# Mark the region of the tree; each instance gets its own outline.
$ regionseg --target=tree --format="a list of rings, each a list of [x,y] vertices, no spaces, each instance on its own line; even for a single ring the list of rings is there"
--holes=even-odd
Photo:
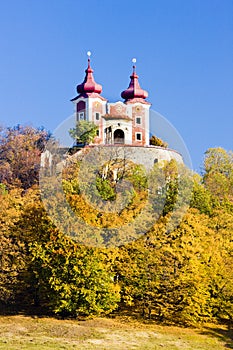
[[[118,285],[113,282],[113,275],[104,262],[100,252],[96,249],[79,246],[71,240],[58,232],[54,231],[48,241],[43,243],[37,242],[33,243],[30,250],[32,255],[33,270],[38,280],[40,287],[40,293],[47,295],[47,304],[52,311],[58,314],[65,316],[69,315],[74,316],[81,315],[106,314],[117,308],[120,295],[119,294],[120,290]]]
[[[161,139],[154,135],[152,135],[149,141],[150,141],[150,145],[158,146],[160,147],[167,148],[168,146],[168,144]]]
[[[1,233],[0,238],[1,247],[0,252],[0,305],[15,305],[19,311],[23,304],[24,309],[34,306],[44,308],[58,314],[75,316],[79,314],[86,315],[108,313],[117,307],[119,299],[119,285],[113,282],[113,275],[108,264],[105,263],[104,257],[100,250],[77,245],[74,241],[58,231],[48,217],[39,198],[39,192],[37,188],[33,188],[24,193],[19,188],[0,194],[0,198],[4,205],[1,209],[0,224]]]
[[[21,189],[15,188],[6,192],[0,193],[0,199],[3,204],[0,208],[0,268],[0,303],[9,304],[21,303],[33,298],[29,296],[29,288],[32,284],[32,275],[28,274],[31,256],[28,249],[30,242],[41,239],[39,232],[43,231],[42,236],[46,232],[44,223],[42,219],[44,214],[39,197],[39,192],[36,188],[29,189],[25,192]]]
[[[40,192],[37,184],[40,155],[49,136],[42,130],[19,126],[0,130],[0,137],[0,248],[0,306],[13,305],[17,308],[36,305],[63,316],[92,315],[107,314],[120,306],[120,311],[140,312],[143,316],[162,321],[188,325],[211,320],[233,320],[233,163],[233,154],[220,148],[211,148],[206,153],[203,176],[190,174],[184,166],[173,161],[157,164],[148,175],[143,168],[113,154],[103,154],[98,168],[92,166],[92,161],[86,163],[84,153],[88,154],[91,148],[85,148],[80,157],[70,157],[61,173],[48,175],[47,170],[40,182]],[[126,200],[120,210],[110,210],[114,200]],[[145,231],[146,221],[151,214],[154,221]],[[102,248],[102,243],[110,243],[120,248]],[[83,228],[77,221],[77,215],[88,224]],[[40,194],[51,211],[47,213],[42,204]],[[71,232],[76,239],[82,238],[78,243],[71,239]],[[192,189],[191,208],[187,209]],[[83,142],[91,142],[86,135]],[[136,232],[131,228],[136,221]],[[87,134],[94,131],[86,128]],[[120,187],[124,180],[127,186]],[[145,210],[152,207],[152,212]]]
[[[4,304],[13,303],[15,300],[15,290],[17,290],[18,278],[20,273],[25,265],[24,245],[17,235],[16,231],[18,221],[22,212],[24,200],[22,198],[20,189],[13,189],[15,190],[0,192],[0,200],[2,204],[0,207],[0,304]]]
[[[219,147],[220,148],[211,148],[207,150],[205,154],[204,167],[203,181],[205,186],[211,194],[213,205],[213,207],[217,208],[223,207],[228,208],[228,211],[233,212],[233,152],[229,151],[229,152]]]
[[[213,209],[212,206],[211,194],[208,189],[204,186],[201,175],[195,174],[194,173],[193,180],[193,186],[192,195],[191,199],[190,206],[197,209],[202,213],[209,215],[211,214]]]
[[[50,136],[44,129],[38,129],[28,126],[23,127],[19,125],[15,127],[3,129],[0,134],[0,183],[4,183],[8,186],[19,187],[26,189],[30,188],[33,184],[38,183],[38,179],[39,173],[41,152],[43,152],[45,145]]]
[[[97,134],[97,130],[98,128],[93,122],[85,121],[87,120],[84,120],[77,122],[76,127],[69,130],[70,136],[78,143],[88,144],[92,142]]]
[[[121,288],[122,306],[141,312],[145,316],[162,321],[188,325],[206,321],[216,316],[216,305],[220,305],[218,315],[227,317],[230,312],[230,306],[232,282],[229,278],[229,272],[225,273],[229,258],[225,263],[221,251],[222,245],[214,244],[216,240],[213,229],[209,227],[209,220],[208,216],[201,214],[195,209],[191,209],[187,213],[178,227],[171,232],[166,233],[166,218],[162,218],[147,235],[132,243],[119,249],[119,257],[115,261],[115,269]],[[227,286],[225,291],[220,287]],[[228,303],[223,302],[227,297]]]

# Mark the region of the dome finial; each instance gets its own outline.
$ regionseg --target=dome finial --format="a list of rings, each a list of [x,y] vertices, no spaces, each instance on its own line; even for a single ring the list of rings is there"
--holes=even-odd
[[[83,83],[78,85],[77,88],[77,92],[80,94],[93,93],[100,94],[102,90],[102,86],[96,83],[93,76],[93,70],[90,65],[90,60],[91,52],[89,51],[87,51],[88,61],[88,66],[86,70],[85,71],[86,75],[84,80]]]
[[[133,66],[133,72],[135,72],[136,66],[137,65],[135,65],[137,60],[135,59],[137,58],[133,58],[132,60]]]
[[[148,93],[140,87],[138,80],[138,76],[136,73],[136,67],[135,62],[136,64],[136,58],[134,58],[132,59],[133,67],[133,72],[131,76],[130,77],[130,83],[128,88],[121,93],[121,97],[126,100],[124,101],[126,102],[130,100],[132,101],[134,99],[139,99],[142,101],[146,99],[148,95]]]
[[[91,51],[87,51],[88,61],[88,68],[90,68],[90,61]]]

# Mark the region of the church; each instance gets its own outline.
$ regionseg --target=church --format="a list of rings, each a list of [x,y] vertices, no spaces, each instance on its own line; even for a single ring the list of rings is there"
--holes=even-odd
[[[85,71],[85,77],[83,82],[77,86],[77,96],[71,100],[74,105],[75,118],[77,122],[84,120],[92,122],[98,127],[97,134],[94,143],[100,145],[118,145],[145,146],[149,145],[150,132],[149,129],[149,111],[151,104],[146,100],[148,93],[140,87],[135,65],[136,59],[133,59],[133,70],[130,79],[129,87],[121,93],[121,97],[125,101],[109,102],[101,94],[102,90],[102,86],[95,82],[90,60],[90,52],[88,52],[88,65]]]
[[[116,149],[116,146],[121,157],[125,157],[126,152],[130,160],[138,164],[143,164],[147,170],[151,169],[155,163],[166,161],[173,159],[180,163],[183,163],[182,155],[178,152],[172,149],[167,148],[164,146],[150,145],[150,123],[149,123],[151,103],[147,101],[148,93],[140,87],[135,65],[136,59],[132,59],[133,65],[128,88],[121,92],[122,101],[110,102],[101,94],[102,90],[102,86],[95,82],[91,65],[90,56],[90,52],[88,52],[88,61],[84,80],[81,84],[77,85],[77,96],[71,100],[74,105],[74,115],[76,123],[82,120],[93,122],[97,127],[97,135],[92,144],[87,147],[97,147],[107,154],[111,149]]]

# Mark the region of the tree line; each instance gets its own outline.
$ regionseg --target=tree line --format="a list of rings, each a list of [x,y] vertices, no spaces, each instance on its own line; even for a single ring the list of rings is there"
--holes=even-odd
[[[179,193],[177,165],[174,161],[164,163],[163,171],[165,180],[163,186],[163,208],[157,220],[146,233],[133,240],[118,246],[92,246],[79,243],[58,229],[47,214],[40,196],[39,181],[40,157],[51,135],[43,129],[18,126],[13,128],[2,128],[0,134],[0,231],[0,307],[2,314],[9,308],[18,311],[31,309],[67,317],[126,313],[165,322],[190,325],[210,321],[232,321],[233,311],[233,153],[220,148],[211,148],[206,151],[201,175],[192,173],[192,186],[189,206],[178,224],[168,229]],[[117,173],[133,184],[131,199],[119,215],[107,214],[101,215],[83,200],[78,175],[83,162],[76,158],[72,158],[72,162],[63,170],[63,187],[66,198],[75,213],[85,221],[97,227],[120,227],[126,222],[132,221],[141,211],[147,200],[147,180],[141,168],[129,165],[126,171]],[[116,199],[116,179],[113,172],[115,165],[110,164],[109,170],[104,176],[101,168],[96,175],[96,184],[95,189],[107,204]]]

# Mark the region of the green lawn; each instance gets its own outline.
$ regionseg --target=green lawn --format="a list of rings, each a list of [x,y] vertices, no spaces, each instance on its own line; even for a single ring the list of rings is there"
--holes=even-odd
[[[59,320],[52,318],[37,318],[21,316],[0,316],[0,349],[15,350],[23,349],[38,350],[52,349],[55,350],[60,349],[97,350],[127,350],[131,349],[150,350],[164,349],[169,350],[220,350],[233,349],[233,331],[224,326],[210,325],[207,327],[199,329],[191,329],[165,326],[161,326],[153,324],[144,324],[134,321],[128,321],[125,319],[115,319],[97,318],[90,320],[83,321],[67,320]]]

